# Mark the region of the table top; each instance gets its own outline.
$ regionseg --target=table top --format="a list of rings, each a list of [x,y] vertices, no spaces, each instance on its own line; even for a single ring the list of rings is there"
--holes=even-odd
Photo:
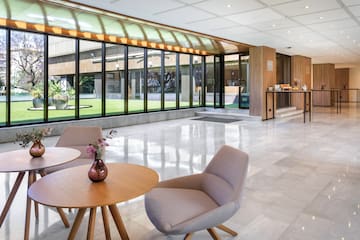
[[[6,152],[0,153],[0,172],[16,172],[38,170],[56,166],[72,161],[80,156],[80,151],[72,148],[58,147],[46,147],[45,152],[42,157],[32,157],[29,152],[29,149],[24,149]]]
[[[91,166],[85,165],[59,171],[48,175],[40,179],[31,185],[28,192],[29,197],[40,203],[48,206],[68,208],[90,208],[100,206],[112,205],[121,202],[126,201],[139,196],[147,192],[158,183],[159,179],[158,175],[153,169],[138,165],[122,163],[107,163],[108,175],[105,181],[93,183],[88,177],[88,171]]]

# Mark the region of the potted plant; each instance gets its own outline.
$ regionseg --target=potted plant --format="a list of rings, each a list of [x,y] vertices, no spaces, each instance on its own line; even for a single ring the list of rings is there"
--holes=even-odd
[[[34,143],[33,144],[29,150],[30,155],[34,157],[39,157],[43,155],[45,151],[45,147],[41,142],[42,138],[51,134],[52,128],[43,128],[41,129],[34,129],[33,128],[31,132],[27,132],[17,133],[16,136],[16,141],[20,141],[19,145],[24,148],[27,147],[30,142]]]
[[[57,110],[66,109],[69,98],[67,92],[64,90],[63,89],[60,83],[61,82],[52,82],[52,83],[50,86],[53,102]]]
[[[42,88],[38,87],[33,87],[31,91],[31,94],[33,98],[32,101],[34,109],[35,108],[42,108],[44,103],[43,92]]]

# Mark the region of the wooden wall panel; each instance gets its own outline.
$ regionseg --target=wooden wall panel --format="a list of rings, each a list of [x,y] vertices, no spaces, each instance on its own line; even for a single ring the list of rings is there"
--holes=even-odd
[[[291,86],[297,86],[300,90],[303,85],[306,85],[309,90],[311,89],[311,58],[306,57],[297,55],[295,55],[291,57]],[[304,105],[303,96],[302,94],[292,94],[291,99],[291,105],[296,107],[298,109],[304,109]],[[308,110],[309,106],[307,106]]]
[[[266,115],[266,111],[268,111],[268,117],[273,117],[274,111],[276,109],[272,109],[272,97],[268,96],[268,109],[266,109],[265,102],[266,89],[270,86],[273,86],[276,82],[276,53],[275,49],[263,46],[250,48],[250,105],[249,109],[250,115],[257,116],[261,116],[264,120]]]
[[[333,64],[314,64],[313,67],[313,89],[324,89],[329,90],[333,88],[336,88],[335,81],[335,65]],[[329,106],[333,105],[334,101],[335,100],[331,98],[331,93],[329,92],[313,92],[313,105],[316,106]]]
[[[343,91],[341,91],[341,101],[346,102],[350,101],[349,100],[349,91],[342,90],[343,89],[348,89],[349,87],[349,72],[350,74],[349,68],[345,68],[341,69],[335,69],[335,88],[339,89]]]

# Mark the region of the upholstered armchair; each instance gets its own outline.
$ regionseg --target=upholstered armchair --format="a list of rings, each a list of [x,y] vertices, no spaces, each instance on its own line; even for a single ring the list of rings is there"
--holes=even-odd
[[[71,167],[87,164],[91,164],[94,159],[90,158],[86,150],[87,146],[91,143],[95,143],[98,139],[103,138],[102,131],[102,127],[92,126],[69,126],[64,129],[63,134],[59,138],[55,146],[58,147],[70,147],[78,150],[82,153],[78,158],[68,163],[58,166],[45,169],[46,174]]]
[[[174,235],[185,234],[185,239],[191,239],[192,234],[197,231],[206,229],[214,239],[220,239],[214,228],[218,228],[236,237],[236,232],[227,227],[222,224],[236,213],[240,206],[240,201],[248,167],[248,155],[241,151],[230,146],[224,145],[215,155],[203,173],[173,179],[161,182],[158,185],[145,195],[145,206],[148,217],[157,229],[161,232],[168,235]]]

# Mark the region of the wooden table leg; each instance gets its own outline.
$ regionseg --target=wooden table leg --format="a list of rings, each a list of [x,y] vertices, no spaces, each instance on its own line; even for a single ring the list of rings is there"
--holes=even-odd
[[[107,240],[111,240],[110,230],[109,225],[108,216],[106,207],[102,206],[101,208],[103,220],[105,235]]]
[[[39,212],[38,203],[34,201],[34,208],[36,221],[38,221],[39,216]],[[33,182],[35,182],[37,180],[36,175],[35,173],[34,176]]]
[[[66,216],[62,208],[56,208],[61,218],[62,222],[63,222],[65,227],[68,228],[70,225]],[[44,169],[40,169],[39,172],[39,173],[41,176],[42,177],[46,176],[46,173]]]
[[[74,239],[79,228],[84,215],[86,211],[86,208],[81,208],[77,210],[79,211],[78,212],[75,219],[72,227],[68,237],[68,240],[72,240]]]
[[[109,205],[109,209],[111,213],[118,230],[122,240],[129,240],[128,234],[127,233],[123,222],[119,212],[116,205]]]
[[[56,208],[61,218],[62,222],[63,222],[65,227],[68,228],[69,228],[70,225],[66,216],[62,208],[56,207],[58,208]]]
[[[26,240],[30,239],[29,238],[30,219],[31,211],[31,199],[27,196],[26,209],[25,225],[24,238]],[[28,189],[34,181],[35,172],[33,171],[29,171],[28,176]]]
[[[15,182],[10,193],[8,198],[2,211],[0,217],[0,227],[1,227],[7,214],[15,196],[19,187],[20,186],[22,181],[25,174],[25,172],[19,172]]]
[[[95,208],[91,208],[90,211],[89,221],[88,225],[87,240],[93,240],[94,238],[94,232],[96,216],[96,206]]]

